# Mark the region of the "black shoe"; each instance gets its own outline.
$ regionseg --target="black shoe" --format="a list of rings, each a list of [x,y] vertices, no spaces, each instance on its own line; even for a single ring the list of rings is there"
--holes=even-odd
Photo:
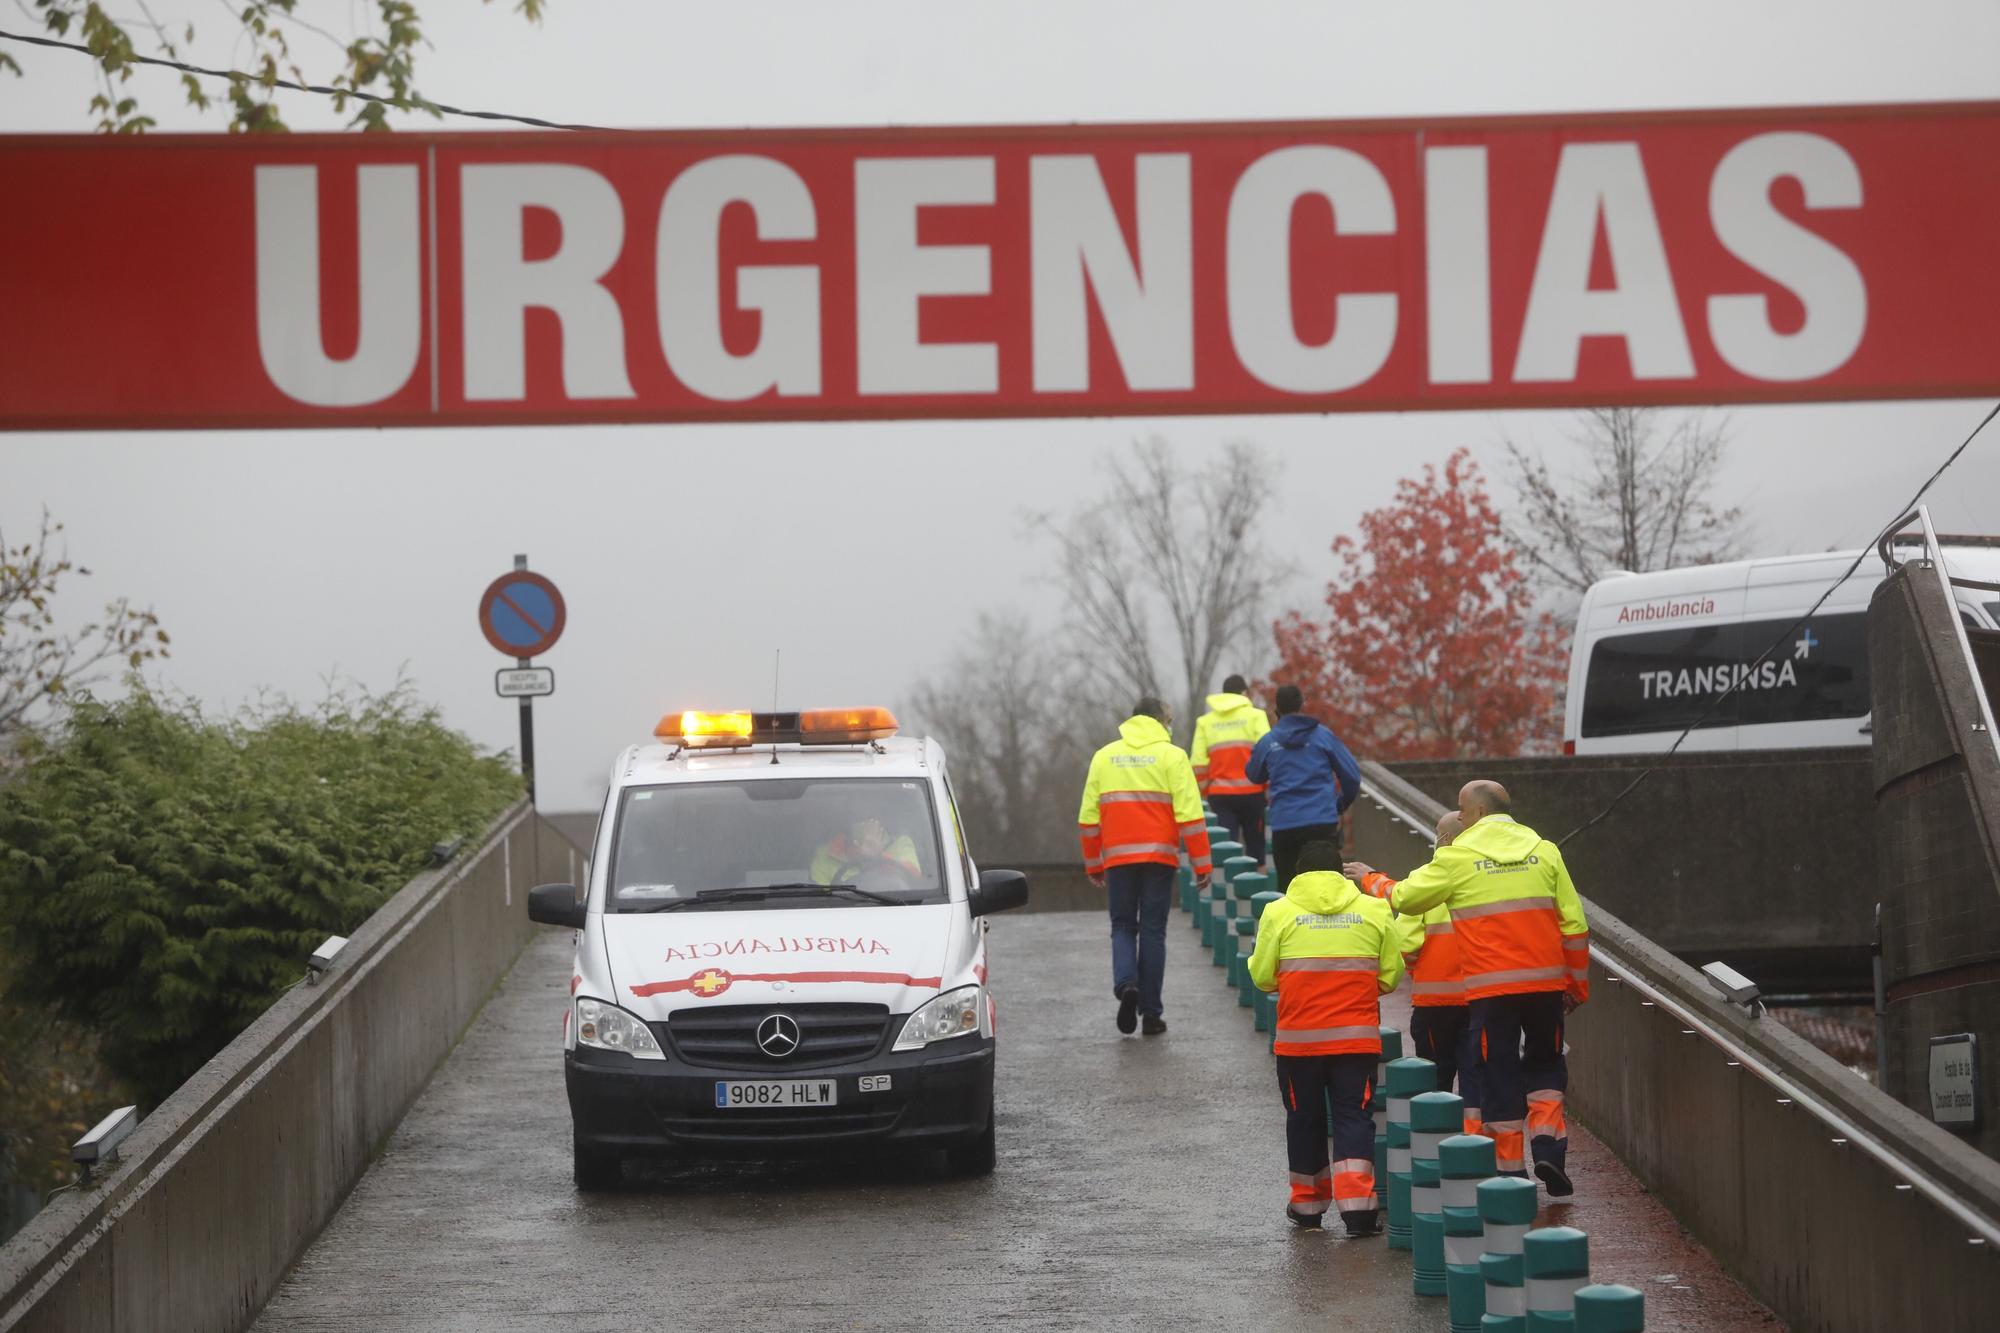
[[[1551,1161],[1537,1161],[1534,1167],[1535,1175],[1541,1179],[1551,1199],[1572,1196],[1575,1188],[1563,1168]]]
[[[1137,1026],[1137,1011],[1139,1000],[1139,993],[1135,984],[1129,982],[1117,989],[1116,994],[1119,1001],[1119,1007],[1116,1018],[1117,1030],[1123,1034],[1132,1034]]]
[[[1163,1017],[1156,1015],[1144,1015],[1142,1021],[1142,1033],[1146,1036],[1156,1036],[1166,1033],[1167,1025]]]
[[[1321,1229],[1323,1220],[1321,1215],[1302,1213],[1288,1205],[1285,1215],[1290,1223],[1299,1230],[1310,1230]]]
[[[1341,1214],[1349,1238],[1363,1238],[1377,1235],[1381,1233],[1378,1210],[1346,1211]]]

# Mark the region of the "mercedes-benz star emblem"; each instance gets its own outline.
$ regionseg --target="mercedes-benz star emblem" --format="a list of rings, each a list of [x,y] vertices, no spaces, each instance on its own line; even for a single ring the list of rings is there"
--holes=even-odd
[[[762,1019],[756,1030],[756,1041],[762,1052],[775,1059],[787,1057],[798,1049],[801,1039],[800,1028],[794,1019],[783,1013],[773,1013]]]

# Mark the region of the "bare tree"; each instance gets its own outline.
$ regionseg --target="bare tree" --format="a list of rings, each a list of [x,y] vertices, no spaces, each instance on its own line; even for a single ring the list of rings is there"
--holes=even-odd
[[[1264,547],[1259,531],[1272,499],[1275,467],[1268,455],[1247,442],[1232,442],[1204,467],[1188,468],[1177,462],[1165,441],[1156,437],[1136,444],[1128,458],[1111,461],[1103,499],[1068,516],[1039,515],[1035,526],[1055,543],[1060,562],[1055,577],[1065,596],[1068,637],[1087,673],[1086,691],[1104,708],[1123,709],[1138,695],[1160,695],[1176,705],[1177,734],[1185,739],[1224,666],[1253,675],[1252,656],[1268,656],[1266,605],[1289,570]]]
[[[35,710],[91,682],[115,667],[135,668],[147,659],[167,656],[168,637],[152,611],[133,608],[124,598],[106,605],[100,619],[68,631],[59,628],[52,608],[64,575],[89,576],[90,570],[73,564],[61,539],[63,528],[44,510],[36,537],[13,547],[0,530],[0,751],[14,735],[32,724]]]
[[[1584,411],[1573,444],[1583,452],[1583,466],[1576,476],[1554,470],[1542,453],[1505,440],[1520,511],[1507,525],[1508,533],[1545,588],[1581,592],[1610,570],[1644,571],[1732,559],[1739,555],[1744,523],[1741,508],[1721,505],[1716,496],[1729,443],[1728,421],[1714,421],[1697,411],[1670,419],[1661,409],[1613,408]]]
[[[971,848],[982,858],[1009,858],[1027,862],[1069,860],[1075,856],[1075,817],[1088,759],[1100,740],[1072,678],[1069,660],[1017,610],[982,614],[968,644],[935,678],[920,682],[913,691],[910,712],[920,726],[943,743],[951,760],[952,781]]]

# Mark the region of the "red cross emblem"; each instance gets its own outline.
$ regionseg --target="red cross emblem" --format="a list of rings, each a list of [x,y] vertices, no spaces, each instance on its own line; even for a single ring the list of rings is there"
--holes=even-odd
[[[710,998],[719,995],[728,989],[732,981],[731,975],[722,969],[710,967],[694,975],[690,982],[690,989],[701,998]]]

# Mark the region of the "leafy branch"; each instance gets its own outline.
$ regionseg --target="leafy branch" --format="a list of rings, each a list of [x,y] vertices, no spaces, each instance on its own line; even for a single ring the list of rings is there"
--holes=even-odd
[[[275,99],[281,82],[310,83],[290,40],[297,31],[324,38],[340,53],[340,63],[328,81],[337,111],[358,107],[349,125],[368,131],[387,131],[391,110],[443,114],[415,86],[418,50],[429,48],[415,0],[374,0],[371,29],[343,39],[296,14],[298,0],[242,0],[240,9],[222,6],[236,24],[236,42],[227,89],[231,132],[272,133],[288,131]],[[80,40],[96,63],[99,86],[89,105],[100,133],[142,133],[156,125],[128,87],[136,61],[132,28],[149,29],[156,48],[173,62],[197,39],[195,25],[185,24],[179,42],[140,0],[143,24],[130,24],[110,14],[98,0],[32,0],[36,17],[55,36]],[[196,72],[183,71],[179,79],[188,105],[207,113],[215,103]],[[547,0],[516,0],[513,10],[531,23],[541,23]],[[22,72],[12,56],[0,51],[0,71]]]
[[[0,529],[0,742],[29,726],[36,709],[74,692],[112,669],[134,670],[147,660],[168,656],[169,639],[152,610],[135,608],[124,598],[107,604],[100,618],[71,631],[59,628],[53,607],[62,581],[67,575],[88,576],[90,571],[73,563],[62,540],[63,526],[44,511],[35,537],[12,547]]]

